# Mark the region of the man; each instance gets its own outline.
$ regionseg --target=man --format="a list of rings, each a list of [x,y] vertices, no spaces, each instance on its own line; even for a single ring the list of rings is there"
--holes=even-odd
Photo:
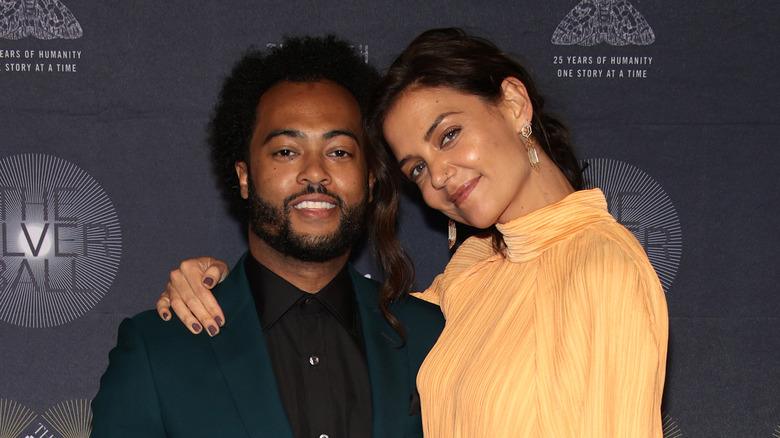
[[[438,308],[414,298],[397,303],[390,310],[404,325],[406,340],[379,311],[379,284],[360,276],[348,263],[350,250],[363,233],[374,196],[374,174],[367,161],[359,111],[378,75],[344,42],[329,38],[289,39],[268,54],[249,52],[235,67],[223,86],[211,125],[212,157],[227,194],[235,203],[235,211],[247,221],[249,249],[222,283],[214,288],[215,297],[230,319],[217,337],[193,336],[183,325],[166,323],[149,310],[121,323],[117,342],[93,405],[93,437],[188,437],[201,436],[393,438],[422,435],[415,381],[418,368],[444,325]]]

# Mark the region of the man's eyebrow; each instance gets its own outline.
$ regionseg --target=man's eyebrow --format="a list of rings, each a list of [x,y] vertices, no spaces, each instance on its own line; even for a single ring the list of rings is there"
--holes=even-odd
[[[283,136],[300,139],[304,139],[308,138],[308,135],[302,131],[298,130],[282,129],[277,129],[270,132],[265,138],[263,144],[267,144],[271,140],[276,137]],[[352,138],[356,143],[360,144],[358,136],[350,130],[342,129],[336,129],[325,133],[322,137],[327,140],[341,136],[346,136]]]
[[[424,137],[425,142],[428,142],[437,126],[443,121],[443,119],[450,115],[454,114],[458,114],[460,112],[447,112],[438,116],[433,122],[430,126],[426,133]]]
[[[274,137],[285,136],[295,138],[307,138],[307,136],[304,132],[297,130],[277,129],[270,132],[264,139],[263,144],[266,144],[271,141]]]
[[[356,143],[361,144],[356,134],[350,130],[337,129],[328,132],[323,135],[323,139],[330,139],[335,138],[339,136],[346,136],[352,138]]]

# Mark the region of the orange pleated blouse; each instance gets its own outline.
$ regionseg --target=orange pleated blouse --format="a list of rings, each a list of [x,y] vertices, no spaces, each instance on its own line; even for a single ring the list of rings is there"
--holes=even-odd
[[[634,236],[608,213],[606,200],[599,189],[575,192],[564,199],[498,227],[507,245],[506,256],[494,253],[490,238],[471,237],[462,244],[445,270],[426,291],[416,296],[440,305],[446,319],[445,329],[422,365],[417,378],[426,438],[490,437],[609,438],[645,437],[662,438],[661,406],[668,338],[668,316],[663,289],[644,251]]]

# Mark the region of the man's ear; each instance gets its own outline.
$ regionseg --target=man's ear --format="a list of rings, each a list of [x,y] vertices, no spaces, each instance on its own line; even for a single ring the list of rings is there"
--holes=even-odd
[[[514,77],[506,77],[501,84],[502,96],[502,108],[507,116],[519,122],[521,126],[531,121],[533,116],[533,106],[528,95],[525,85],[518,79]]]
[[[236,161],[235,165],[235,169],[237,174],[240,190],[241,197],[244,199],[248,199],[249,195],[248,190],[248,181],[249,175],[248,166],[245,162],[241,161]]]
[[[374,185],[376,181],[376,179],[373,173],[369,173],[368,178],[368,187],[369,197],[368,201],[369,203],[373,202],[374,196]]]

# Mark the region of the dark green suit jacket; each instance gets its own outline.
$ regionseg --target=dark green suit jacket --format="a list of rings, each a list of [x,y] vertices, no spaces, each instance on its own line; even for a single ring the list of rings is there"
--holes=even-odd
[[[165,322],[153,311],[143,312],[121,323],[116,347],[110,352],[108,369],[102,377],[99,391],[92,403],[93,419],[92,437],[188,437],[259,437],[292,438],[292,433],[279,395],[268,352],[244,268],[244,255],[225,280],[214,289],[215,295],[227,318],[227,323],[213,339],[204,334],[192,335],[179,321]],[[408,341],[403,347],[400,337],[384,319],[378,307],[379,284],[351,270],[366,347],[373,405],[373,438],[422,437],[421,419],[415,381],[419,367],[443,328],[444,320],[437,306],[409,297],[391,309],[404,325]]]

